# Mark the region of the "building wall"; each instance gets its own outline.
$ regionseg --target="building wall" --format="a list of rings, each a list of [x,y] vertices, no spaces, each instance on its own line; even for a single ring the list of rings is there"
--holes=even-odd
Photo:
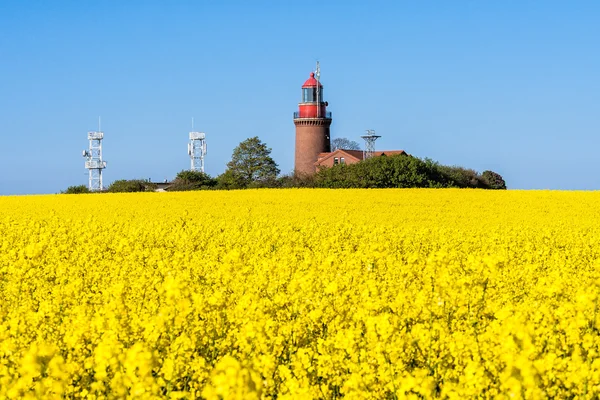
[[[336,163],[336,157],[337,159],[337,163],[342,164],[354,164],[362,161],[363,153],[362,151],[352,150],[346,150],[340,149],[328,154],[321,154],[317,162],[317,169],[323,167],[333,167]],[[376,151],[373,156],[378,157],[384,155],[388,156],[401,155],[406,155],[406,152],[402,150],[388,150],[384,151]]]
[[[296,173],[311,175],[316,172],[316,168],[315,164],[320,153],[329,152],[331,147],[330,142],[330,131],[331,119],[322,119],[311,118],[309,119],[298,119],[294,120],[296,127],[295,160],[295,169]]]
[[[340,155],[328,158],[318,162],[318,167],[331,167],[336,164],[335,163],[335,159],[337,158],[339,163],[349,164],[353,164],[358,162],[361,160],[358,160],[352,157],[348,157],[347,155],[341,154]],[[342,162],[341,158],[344,158],[343,162]]]

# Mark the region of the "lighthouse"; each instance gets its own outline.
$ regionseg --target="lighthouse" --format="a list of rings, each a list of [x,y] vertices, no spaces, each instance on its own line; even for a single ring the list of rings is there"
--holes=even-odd
[[[305,81],[302,87],[302,96],[298,111],[294,113],[294,123],[296,128],[295,149],[295,172],[304,175],[310,175],[316,173],[316,163],[320,153],[330,152],[331,147],[330,140],[330,126],[332,121],[331,113],[326,110],[328,103],[323,100],[323,87],[320,81],[320,70],[318,62],[316,72],[311,72],[309,79]]]

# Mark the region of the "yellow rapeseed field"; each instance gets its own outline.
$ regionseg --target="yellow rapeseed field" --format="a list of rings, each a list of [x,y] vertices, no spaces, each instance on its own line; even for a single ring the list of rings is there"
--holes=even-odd
[[[600,193],[584,192],[441,190],[310,190],[306,189],[5,197],[0,198],[0,398],[205,398],[209,399],[452,398],[598,398],[600,394],[600,349],[598,299],[600,287]]]

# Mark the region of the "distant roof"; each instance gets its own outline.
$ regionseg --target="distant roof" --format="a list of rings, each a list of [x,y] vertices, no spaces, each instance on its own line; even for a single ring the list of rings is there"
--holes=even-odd
[[[385,150],[383,151],[375,151],[374,154],[376,156],[380,156],[384,155],[389,156],[402,154],[404,155],[408,154],[403,150]]]
[[[311,72],[310,77],[311,78],[307,79],[302,87],[302,88],[306,88],[315,87],[317,86],[317,80],[316,80],[314,72]],[[323,87],[323,86],[319,81],[319,87]]]
[[[336,151],[340,151],[352,156],[360,160],[364,159],[363,158],[363,151],[361,150],[353,150],[339,149]]]
[[[316,164],[319,164],[323,161],[335,155],[341,155],[345,154],[354,158],[358,160],[363,160],[364,154],[362,150],[352,150],[338,149],[332,152],[328,152],[320,153],[317,160]],[[373,156],[379,156],[408,155],[404,150],[384,150],[382,151],[375,151]]]
[[[317,163],[318,163],[335,155],[344,155],[349,156],[356,159],[357,160],[362,160],[363,158],[363,152],[359,150],[348,150],[338,149],[332,152],[327,152],[321,153],[318,155],[318,159]]]

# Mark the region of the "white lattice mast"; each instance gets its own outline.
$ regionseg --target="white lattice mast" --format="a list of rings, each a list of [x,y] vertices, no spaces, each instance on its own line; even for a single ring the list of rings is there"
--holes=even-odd
[[[315,75],[317,83],[316,88],[316,92],[317,112],[317,118],[321,117],[320,113],[321,109],[321,100],[320,79],[320,65],[318,60],[316,63],[316,68]]]
[[[83,151],[83,155],[86,159],[85,164],[85,168],[88,169],[89,175],[89,182],[88,184],[90,191],[99,191],[103,190],[102,170],[106,167],[107,163],[102,158],[102,150],[103,132],[101,131],[100,118],[99,119],[99,127],[98,131],[92,131],[88,132],[89,148]]]
[[[188,154],[190,156],[191,164],[191,171],[197,171],[204,172],[204,159],[207,152],[207,147],[205,137],[205,133],[199,132],[194,131],[194,123],[192,118],[192,132],[189,133]]]
[[[366,130],[366,134],[360,137],[365,140],[365,148],[363,152],[363,159],[365,159],[373,157],[375,150],[375,141],[382,136],[376,135],[374,130],[368,129],[370,130]]]

